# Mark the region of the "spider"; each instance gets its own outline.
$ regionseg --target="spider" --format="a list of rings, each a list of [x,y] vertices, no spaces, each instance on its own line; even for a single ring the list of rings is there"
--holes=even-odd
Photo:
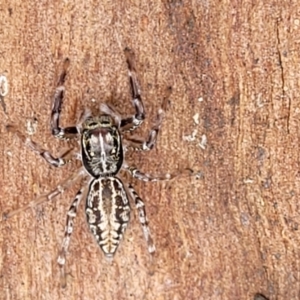
[[[57,260],[61,271],[62,285],[65,286],[65,263],[71,235],[73,231],[74,220],[81,200],[85,199],[85,210],[87,222],[90,230],[105,256],[109,259],[113,257],[118,247],[130,219],[130,208],[129,199],[133,200],[138,211],[138,215],[143,231],[149,253],[153,254],[156,250],[149,230],[144,203],[131,184],[124,183],[120,174],[120,170],[125,170],[135,178],[146,181],[170,180],[179,174],[167,174],[159,176],[153,176],[142,172],[133,166],[129,166],[125,160],[125,152],[129,149],[149,151],[154,147],[162,123],[168,100],[164,98],[162,105],[158,112],[155,124],[152,127],[146,140],[130,137],[124,137],[126,132],[135,130],[142,124],[145,118],[145,111],[136,74],[134,62],[134,53],[128,47],[124,51],[128,68],[129,79],[131,88],[133,105],[136,113],[129,117],[122,118],[112,106],[105,104],[100,104],[100,115],[93,116],[89,110],[85,110],[76,126],[61,128],[60,123],[60,115],[64,97],[65,89],[64,85],[70,61],[66,58],[56,89],[51,114],[51,126],[52,134],[57,138],[61,139],[80,138],[80,152],[68,151],[60,157],[55,157],[23,134],[12,125],[7,126],[9,131],[13,132],[32,150],[43,158],[46,162],[55,167],[64,166],[74,156],[82,162],[82,167],[75,172],[71,177],[56,187],[53,191],[46,195],[46,200],[51,200],[81,178],[83,185],[77,193],[68,211],[64,236],[60,252]],[[24,207],[8,213],[5,217],[7,218],[23,210],[36,205],[45,201],[45,196],[41,196]]]

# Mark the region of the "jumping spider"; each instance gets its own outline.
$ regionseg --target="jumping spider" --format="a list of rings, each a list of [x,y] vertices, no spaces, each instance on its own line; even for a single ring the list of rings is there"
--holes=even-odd
[[[145,181],[170,180],[178,175],[167,174],[160,176],[153,176],[144,173],[126,163],[123,156],[129,148],[147,151],[153,148],[156,142],[158,133],[162,123],[167,103],[167,96],[163,102],[162,106],[158,111],[156,123],[152,128],[146,140],[124,136],[125,132],[132,131],[141,125],[145,118],[145,111],[141,96],[134,65],[133,52],[126,47],[125,52],[132,94],[132,100],[136,113],[130,117],[122,118],[111,105],[101,104],[100,109],[100,115],[93,116],[90,111],[85,111],[76,126],[61,128],[60,123],[60,115],[63,102],[65,89],[64,85],[70,60],[65,60],[54,96],[54,101],[51,114],[51,129],[54,136],[61,139],[80,138],[80,154],[69,151],[60,157],[56,158],[29,138],[24,135],[13,126],[8,126],[8,129],[18,135],[21,140],[32,150],[39,155],[52,166],[59,167],[64,166],[74,154],[76,158],[81,160],[83,166],[68,179],[46,196],[46,200],[51,200],[78,180],[83,179],[84,184],[77,193],[68,211],[64,237],[58,261],[62,274],[63,285],[65,285],[65,274],[64,267],[74,221],[81,199],[86,198],[85,210],[88,225],[98,244],[107,258],[113,258],[130,219],[130,211],[129,198],[133,199],[135,203],[145,239],[147,243],[149,253],[154,253],[155,248],[148,225],[144,203],[131,185],[123,182],[119,173],[121,170],[125,170],[135,178]],[[22,210],[36,205],[45,201],[45,197],[40,197],[24,207],[11,212],[5,216],[10,217]]]

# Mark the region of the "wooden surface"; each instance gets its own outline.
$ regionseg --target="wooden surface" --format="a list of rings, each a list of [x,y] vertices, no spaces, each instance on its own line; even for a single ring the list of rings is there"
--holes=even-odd
[[[5,212],[24,206],[38,195],[51,191],[60,182],[72,174],[80,162],[75,162],[61,169],[51,167],[24,146],[19,139],[6,131],[5,126],[12,122],[55,155],[71,146],[52,137],[49,128],[50,107],[60,64],[68,56],[71,63],[66,85],[67,91],[63,114],[63,125],[73,124],[83,107],[95,106],[102,102],[112,101],[125,115],[132,112],[125,59],[123,50],[127,45],[135,51],[138,71],[148,118],[139,133],[146,136],[162,100],[164,89],[171,84],[173,88],[170,106],[155,150],[149,153],[135,153],[129,157],[143,170],[152,173],[172,172],[188,166],[201,173],[200,179],[182,178],[170,183],[147,183],[132,181],[145,202],[157,250],[155,258],[151,263],[137,218],[135,214],[113,262],[108,263],[88,231],[82,205],[76,220],[66,267],[69,274],[67,287],[62,290],[59,284],[59,270],[56,261],[63,235],[67,210],[78,188],[78,184],[53,201],[19,214],[0,224],[0,299],[22,300],[27,299],[175,299],[253,299],[256,293],[261,293],[270,299],[300,299],[299,228],[299,119],[299,74],[300,6],[298,1],[192,1],[39,1],[2,0],[0,6],[0,73],[8,76],[9,92],[5,98],[6,114],[1,107],[0,146],[0,211]],[[194,133],[194,139],[186,138]]]

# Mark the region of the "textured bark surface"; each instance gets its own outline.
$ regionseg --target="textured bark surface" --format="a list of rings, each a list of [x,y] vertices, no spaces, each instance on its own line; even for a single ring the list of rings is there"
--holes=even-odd
[[[5,98],[6,112],[1,108],[0,145],[0,211],[5,212],[24,206],[38,195],[51,191],[60,182],[72,174],[80,163],[74,162],[61,169],[51,167],[24,146],[18,138],[6,131],[5,126],[10,123],[17,124],[20,130],[57,156],[73,143],[59,141],[52,137],[49,128],[50,106],[61,62],[68,56],[71,62],[66,85],[67,91],[62,116],[64,125],[75,123],[82,108],[94,106],[111,100],[125,115],[132,111],[125,59],[123,49],[129,45],[134,51],[148,119],[138,132],[145,137],[159,108],[166,87],[172,85],[171,103],[155,150],[148,153],[136,153],[129,157],[142,169],[150,173],[172,172],[188,166],[201,173],[201,179],[182,178],[170,183],[147,183],[132,181],[145,202],[157,250],[154,260],[150,260],[135,211],[122,243],[112,263],[107,262],[88,230],[82,205],[77,217],[66,266],[69,273],[67,287],[63,290],[59,284],[59,270],[56,260],[63,236],[66,213],[79,185],[73,187],[50,203],[45,203],[0,223],[0,299],[171,299],[252,299],[258,291],[270,299],[300,299],[299,209],[300,178],[299,167],[299,79],[300,7],[298,1],[175,1],[37,1],[2,0],[0,10],[0,73],[8,76],[9,92]]]

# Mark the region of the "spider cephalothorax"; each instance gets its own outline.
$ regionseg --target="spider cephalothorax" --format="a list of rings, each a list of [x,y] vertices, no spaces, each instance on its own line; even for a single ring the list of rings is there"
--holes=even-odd
[[[139,138],[125,137],[127,131],[132,131],[142,124],[145,117],[144,107],[141,97],[133,60],[133,54],[131,50],[125,49],[126,60],[128,66],[133,105],[136,113],[131,116],[123,118],[110,106],[105,104],[100,105],[100,114],[93,117],[90,113],[84,114],[76,126],[61,128],[59,124],[65,89],[64,85],[69,63],[67,58],[55,92],[51,115],[51,131],[54,136],[61,139],[80,138],[80,151],[75,153],[75,158],[82,160],[82,167],[63,183],[46,196],[50,200],[80,179],[85,183],[77,193],[68,212],[65,233],[58,261],[62,271],[63,284],[65,284],[65,274],[64,269],[66,253],[68,249],[74,221],[81,199],[86,199],[85,209],[88,225],[98,244],[107,258],[111,258],[115,253],[129,221],[130,217],[130,198],[135,203],[148,247],[148,252],[153,253],[155,249],[150,233],[146,216],[144,203],[132,186],[121,179],[120,171],[128,172],[135,178],[146,181],[168,180],[177,176],[168,174],[160,176],[152,176],[142,172],[125,162],[124,155],[128,149],[141,150],[151,150],[156,142],[158,133],[163,119],[164,111],[167,102],[166,98],[158,112],[156,124],[152,127],[146,140]],[[8,129],[14,132],[25,142],[28,147],[41,156],[50,164],[56,167],[64,166],[74,154],[72,150],[57,158],[25,136],[13,126],[8,126]],[[15,210],[5,216],[9,217],[24,209],[42,202],[41,197],[21,209]]]
[[[115,124],[114,119],[108,115],[102,115],[99,117],[93,118],[89,118],[84,122],[81,140],[81,145],[82,161],[84,166],[91,176],[96,177],[103,176],[116,175],[122,166],[123,160],[123,152],[121,135],[118,128],[118,124]]]

